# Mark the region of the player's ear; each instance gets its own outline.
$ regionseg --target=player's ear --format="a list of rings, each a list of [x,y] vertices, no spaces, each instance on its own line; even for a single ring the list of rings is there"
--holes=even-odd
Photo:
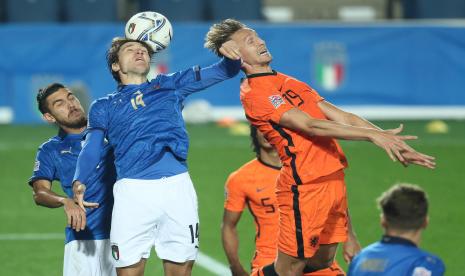
[[[48,113],[44,113],[43,116],[43,117],[47,122],[51,123],[55,123],[56,121],[56,120],[53,115],[47,112]]]
[[[387,222],[384,216],[385,215],[381,213],[380,216],[380,222],[381,226],[385,229],[387,228]]]
[[[120,68],[119,64],[115,62],[116,63],[114,63],[111,65],[112,71],[117,72],[121,69]]]
[[[425,220],[422,226],[423,230],[424,229],[429,225],[429,216],[426,216]]]

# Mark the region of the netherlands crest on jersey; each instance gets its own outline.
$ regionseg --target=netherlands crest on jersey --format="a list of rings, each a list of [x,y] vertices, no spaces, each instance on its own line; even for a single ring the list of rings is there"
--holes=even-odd
[[[322,89],[331,92],[337,90],[342,85],[347,74],[346,70],[347,56],[345,47],[342,43],[336,42],[330,42],[329,41],[317,43],[314,47],[313,59],[314,79]]]
[[[281,105],[285,103],[283,99],[280,95],[273,95],[269,96],[269,99],[271,103],[275,108],[276,109]]]

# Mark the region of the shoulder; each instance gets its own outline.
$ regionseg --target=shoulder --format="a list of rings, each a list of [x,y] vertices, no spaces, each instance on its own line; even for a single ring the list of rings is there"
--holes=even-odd
[[[445,266],[443,261],[439,257],[425,251],[421,250],[419,250],[418,255],[413,264],[413,275],[424,275],[422,274],[414,274],[417,272],[430,271],[438,272],[442,272],[445,270]],[[432,274],[435,275],[437,274]]]
[[[50,152],[56,149],[56,148],[59,144],[61,142],[61,138],[59,136],[55,136],[53,137],[52,137],[43,143],[38,147],[38,149],[44,152]]]
[[[232,184],[235,183],[243,183],[246,179],[250,178],[253,174],[251,174],[255,169],[258,162],[256,159],[255,159],[246,163],[239,168],[235,171],[230,174],[228,178],[228,183],[230,183],[230,185],[240,185],[238,184]]]

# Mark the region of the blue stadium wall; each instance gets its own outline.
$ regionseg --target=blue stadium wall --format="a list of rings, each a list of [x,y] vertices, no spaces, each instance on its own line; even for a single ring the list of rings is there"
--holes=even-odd
[[[428,113],[440,110],[439,115],[452,110],[460,116],[465,116],[465,26],[421,24],[388,24],[387,25],[293,24],[272,25],[268,24],[251,24],[266,42],[274,58],[273,68],[307,82],[329,101],[337,105],[352,108],[369,108],[375,115],[382,111],[387,117],[392,112],[398,112],[388,107],[396,107],[407,111],[419,108],[428,118]],[[42,121],[36,107],[35,96],[38,89],[51,82],[62,82],[76,90],[84,99],[84,104],[113,91],[116,86],[106,66],[105,53],[113,37],[123,35],[123,24],[66,24],[58,25],[40,24],[30,25],[2,24],[0,28],[0,117],[9,117],[3,122],[22,123],[38,123]],[[174,24],[174,38],[168,50],[156,57],[156,63],[164,65],[159,68],[172,72],[195,65],[206,66],[215,62],[219,59],[203,48],[203,41],[210,24]],[[242,75],[190,97],[187,103],[200,99],[207,100],[214,108],[235,110],[240,117],[239,84]],[[9,110],[11,116],[3,115],[5,110]]]

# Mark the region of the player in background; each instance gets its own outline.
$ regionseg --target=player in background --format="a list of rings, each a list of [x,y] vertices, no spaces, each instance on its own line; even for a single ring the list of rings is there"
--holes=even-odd
[[[378,204],[381,211],[381,225],[384,230],[384,235],[380,241],[370,245],[362,250],[354,259],[349,268],[349,275],[360,276],[393,275],[400,275],[421,276],[425,275],[434,276],[442,276],[445,272],[445,267],[441,259],[419,248],[418,249],[423,231],[428,226],[428,201],[426,193],[418,186],[409,184],[398,184],[383,193],[378,199]]]
[[[88,130],[84,148],[79,157],[74,183],[76,201],[81,202],[83,194],[81,190],[88,181],[89,173],[95,165],[106,137],[114,149],[117,174],[117,181],[114,188],[114,204],[110,237],[118,275],[143,275],[146,261],[150,254],[151,247],[155,247],[158,257],[162,259],[165,275],[190,275],[194,261],[198,253],[199,223],[197,205],[197,197],[187,169],[188,137],[182,114],[183,102],[190,94],[203,90],[215,84],[235,76],[240,71],[241,61],[238,54],[231,50],[228,42],[221,46],[220,51],[225,57],[219,62],[204,68],[197,66],[167,75],[161,74],[151,80],[147,79],[152,51],[144,42],[120,38],[115,38],[107,54],[107,61],[110,71],[118,84],[117,91],[95,101],[90,108]]]
[[[226,41],[234,41],[243,63],[242,67],[246,76],[241,85],[241,100],[247,119],[263,133],[265,137],[277,150],[283,166],[277,184],[277,198],[280,215],[278,246],[279,251],[275,264],[268,267],[265,271],[267,275],[299,275],[305,267],[317,270],[331,266],[338,244],[347,240],[347,213],[346,186],[344,182],[344,169],[347,165],[346,158],[335,139],[369,141],[383,149],[393,161],[399,160],[404,166],[413,163],[431,168],[435,167],[434,158],[417,152],[404,142],[416,138],[415,136],[401,136],[402,126],[389,130],[383,130],[356,115],[344,111],[326,101],[313,89],[303,82],[273,70],[271,66],[272,57],[264,42],[255,31],[234,19],[227,19],[211,27],[206,37],[205,46],[220,56],[217,48]]]
[[[226,195],[222,228],[222,241],[233,276],[244,276],[249,274],[239,261],[238,252],[239,240],[236,227],[241,217],[243,209],[247,206],[254,219],[256,231],[255,245],[256,249],[251,265],[252,269],[252,275],[262,275],[258,268],[274,263],[277,253],[277,243],[279,219],[278,209],[276,201],[275,186],[281,166],[278,154],[255,127],[251,126],[251,140],[256,157],[231,174],[226,183]],[[348,240],[344,245],[344,258],[348,263],[360,250],[360,246],[350,224]],[[331,275],[336,276],[345,275],[336,261],[328,268],[309,273],[303,275]]]
[[[33,173],[28,183],[33,187],[34,202],[38,205],[50,208],[63,207],[67,218],[67,226],[65,230],[65,243],[63,275],[78,275],[101,276],[116,275],[116,271],[112,262],[109,237],[110,233],[111,215],[113,204],[112,188],[116,178],[113,155],[108,145],[103,146],[102,154],[98,161],[97,169],[93,171],[89,177],[85,199],[85,205],[92,208],[86,211],[73,201],[72,182],[77,161],[86,128],[87,118],[79,101],[69,89],[58,83],[54,83],[38,91],[37,98],[38,108],[47,122],[57,124],[60,133],[41,145],[38,150]],[[50,189],[54,180],[59,181],[66,197],[55,193]],[[93,202],[99,204],[90,204],[86,201]]]

